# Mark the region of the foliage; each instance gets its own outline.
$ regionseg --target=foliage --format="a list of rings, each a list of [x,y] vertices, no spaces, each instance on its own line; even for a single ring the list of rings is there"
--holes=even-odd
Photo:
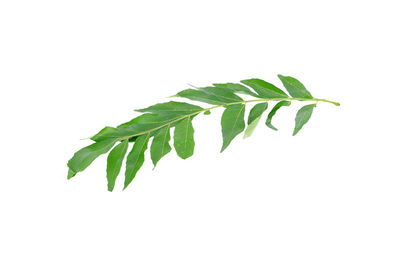
[[[193,155],[195,143],[192,121],[194,117],[201,113],[206,115],[210,114],[210,110],[221,107],[225,109],[222,115],[221,122],[223,144],[220,152],[225,150],[236,136],[245,130],[244,137],[248,137],[252,134],[263,114],[268,108],[270,102],[277,102],[268,113],[265,124],[273,130],[277,130],[272,124],[272,118],[281,107],[290,105],[292,101],[310,101],[314,103],[303,106],[298,110],[295,120],[293,135],[296,135],[309,120],[317,102],[329,102],[339,107],[339,103],[323,99],[314,98],[301,82],[293,77],[278,75],[288,94],[274,85],[260,79],[253,79],[243,80],[239,83],[214,84],[207,87],[186,89],[174,96],[213,105],[206,108],[188,103],[172,101],[151,106],[137,111],[143,114],[131,120],[116,127],[106,127],[90,138],[95,142],[77,151],[68,163],[68,180],[78,173],[86,169],[97,157],[108,152],[106,173],[108,182],[108,190],[112,191],[122,166],[123,161],[128,151],[130,143],[134,143],[126,158],[125,178],[124,189],[130,184],[145,161],[145,152],[151,140],[150,151],[151,159],[155,167],[159,160],[171,151],[170,141],[171,137],[170,132],[174,127],[173,145],[178,156],[185,159]],[[258,103],[249,111],[246,129],[245,116],[246,105],[254,102]],[[237,94],[250,96],[256,99],[245,100]]]

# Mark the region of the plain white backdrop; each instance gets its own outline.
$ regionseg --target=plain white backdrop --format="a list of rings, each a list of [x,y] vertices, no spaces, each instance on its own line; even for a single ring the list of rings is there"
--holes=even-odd
[[[362,266],[400,266],[400,253],[399,96],[400,47],[398,1],[232,1],[205,0],[201,1],[33,1],[1,0],[0,5],[0,117],[1,123],[0,266]],[[90,143],[85,139],[106,125],[115,126],[137,115],[133,110],[164,101],[189,84],[201,86],[217,82],[237,82],[242,79],[260,78],[279,85],[278,73],[299,78],[314,96],[339,101],[342,105],[338,107],[325,103],[319,103],[310,121],[296,137],[291,137],[297,105],[281,109],[274,120],[279,131],[275,132],[260,124],[252,137],[244,140],[239,136],[223,154],[219,153],[222,142],[220,123],[221,109],[210,116],[197,116],[194,121],[196,147],[194,156],[184,161],[172,152],[162,159],[153,172],[148,153],[146,162],[129,188],[122,192],[122,174],[113,193],[107,192],[105,173],[106,156],[100,157],[85,171],[68,181],[66,163],[76,150]]]

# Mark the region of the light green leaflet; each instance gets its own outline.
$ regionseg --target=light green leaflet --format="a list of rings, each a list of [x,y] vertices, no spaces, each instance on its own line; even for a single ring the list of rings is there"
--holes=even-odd
[[[183,119],[176,125],[174,133],[174,146],[177,153],[180,158],[185,159],[193,155],[194,151],[194,130],[192,124],[191,117],[187,117]]]
[[[108,189],[109,191],[113,191],[117,177],[120,172],[123,160],[127,151],[129,143],[130,142],[126,139],[127,140],[123,140],[120,144],[113,148],[113,149],[109,154],[107,160],[107,171]]]
[[[255,105],[251,110],[249,114],[248,121],[248,125],[245,131],[244,138],[251,136],[251,135],[255,129],[261,117],[264,112],[268,107],[268,102],[263,102],[265,103],[260,103]]]
[[[300,130],[309,120],[312,114],[313,110],[316,106],[316,104],[311,104],[309,105],[304,106],[297,112],[295,120],[295,128],[293,132],[293,136],[297,134]]]
[[[244,130],[245,126],[244,118],[245,110],[245,104],[234,104],[236,105],[231,105],[227,107],[223,113],[221,120],[222,133],[223,137],[223,144],[221,150],[222,153],[228,146],[234,138]]]
[[[203,107],[189,103],[173,101],[156,104],[149,107],[136,110],[142,114],[130,120],[115,127],[106,126],[90,138],[94,143],[87,146],[76,152],[68,162],[68,179],[72,178],[79,172],[83,171],[99,156],[108,152],[106,174],[109,192],[113,190],[125,158],[126,158],[124,190],[132,182],[145,160],[145,154],[149,153],[154,166],[155,167],[162,158],[172,150],[171,143],[171,128],[173,128],[173,146],[178,156],[183,159],[191,157],[194,152],[194,129],[191,121],[199,114],[210,115],[210,110],[217,108],[224,108],[221,120],[222,137],[223,141],[221,153],[227,148],[235,137],[244,131],[244,137],[248,137],[252,134],[266,110],[270,102],[277,102],[269,113],[265,123],[269,128],[276,130],[271,122],[277,111],[283,106],[289,106],[294,101],[311,102],[311,104],[305,105],[297,112],[293,134],[296,135],[299,131],[309,120],[317,102],[326,102],[339,106],[339,103],[324,99],[314,98],[300,81],[291,76],[278,75],[289,95],[284,91],[273,84],[260,79],[251,79],[243,80],[239,83],[215,83],[211,86],[184,90],[174,96],[200,102],[213,106]],[[245,112],[247,103],[254,104],[248,115],[247,126],[245,131]],[[149,142],[151,142],[150,151],[146,152]],[[244,95],[247,99],[242,99],[238,94]],[[130,143],[134,143],[128,154]]]

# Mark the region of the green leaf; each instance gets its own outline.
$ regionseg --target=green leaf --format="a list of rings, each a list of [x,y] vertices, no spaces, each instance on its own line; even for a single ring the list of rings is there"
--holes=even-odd
[[[229,91],[222,89],[224,88],[210,87],[205,87],[198,89],[188,89],[180,92],[175,96],[187,98],[191,100],[203,102],[210,104],[218,105],[230,103],[239,102],[243,100],[238,96]]]
[[[283,106],[290,106],[291,102],[289,101],[280,101],[275,105],[269,113],[266,122],[266,126],[274,130],[278,130],[277,128],[272,125],[272,119],[273,117],[279,109]]]
[[[194,130],[192,124],[192,118],[188,117],[181,121],[175,126],[174,137],[174,146],[177,153],[180,158],[185,159],[193,155],[195,142],[194,144]]]
[[[244,138],[250,137],[256,127],[263,113],[268,107],[268,103],[266,102],[263,103],[260,103],[255,105],[251,110],[249,114],[248,121],[248,125],[246,129],[244,134]]]
[[[228,146],[235,137],[244,130],[245,126],[244,118],[245,110],[245,104],[235,104],[227,107],[223,113],[221,120],[222,133],[223,137],[223,145],[220,152],[223,152]]]
[[[294,78],[289,76],[284,76],[279,74],[278,76],[279,78],[282,82],[284,86],[292,97],[299,98],[303,98],[310,99],[314,98],[312,96],[301,82]]]
[[[80,172],[84,170],[99,156],[107,152],[112,148],[116,141],[117,140],[106,140],[94,143],[88,146],[83,148],[75,153],[73,157],[69,160],[67,164],[69,168],[68,175],[68,179],[69,179],[75,176],[77,172]]]
[[[109,191],[113,191],[117,177],[120,172],[123,160],[127,151],[129,142],[128,140],[124,140],[119,144],[115,147],[113,149],[109,154],[107,158],[107,173],[108,189]]]
[[[267,98],[287,98],[288,96],[286,93],[274,85],[263,80],[259,79],[250,79],[246,80],[243,80],[240,82],[252,88],[257,92],[260,97]]]
[[[312,114],[313,110],[316,106],[316,104],[311,104],[309,105],[304,106],[297,112],[295,120],[295,127],[293,132],[293,136],[297,134],[300,130],[309,120]]]
[[[137,111],[145,113],[167,114],[171,115],[173,114],[179,116],[181,116],[190,114],[201,111],[205,108],[203,108],[199,106],[181,102],[170,101],[170,102],[163,103],[154,105],[147,108],[136,110]]]
[[[107,126],[105,127],[95,135],[90,138],[92,140],[96,142],[104,141],[105,140],[110,139],[117,138],[117,134],[118,130],[119,129]]]
[[[206,115],[210,115],[211,114],[210,110],[206,110],[206,112],[205,110],[203,114]]]
[[[144,153],[147,148],[148,141],[150,136],[150,134],[145,134],[147,135],[142,135],[138,137],[134,144],[132,149],[128,155],[127,157],[126,166],[125,176],[124,189],[128,188],[127,187],[132,181],[135,178],[136,174],[143,164],[144,162]]]
[[[157,163],[160,159],[171,151],[171,146],[169,145],[170,137],[170,128],[171,127],[167,126],[158,130],[154,136],[150,149],[152,162],[153,162],[154,166],[155,167]]]
[[[237,83],[222,83],[224,84],[218,83],[217,83],[212,84],[216,87],[223,88],[229,90],[233,93],[238,93],[250,95],[250,96],[259,97],[258,95],[253,92],[247,87]]]

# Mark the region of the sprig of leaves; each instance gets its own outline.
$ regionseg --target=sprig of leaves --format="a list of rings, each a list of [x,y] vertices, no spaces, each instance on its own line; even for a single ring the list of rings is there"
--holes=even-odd
[[[296,135],[309,120],[317,102],[329,102],[339,107],[339,103],[324,99],[314,98],[301,82],[291,76],[277,75],[289,94],[272,84],[260,79],[251,79],[243,80],[239,83],[218,83],[208,87],[186,89],[174,96],[213,105],[206,108],[188,103],[172,101],[158,104],[142,109],[137,110],[141,115],[116,127],[106,127],[90,138],[94,143],[77,151],[68,162],[68,180],[78,173],[86,169],[97,157],[108,152],[106,173],[108,182],[108,190],[112,191],[122,166],[123,161],[126,156],[126,163],[124,189],[130,184],[145,161],[145,152],[151,139],[150,151],[151,159],[155,167],[160,159],[172,150],[170,143],[171,136],[170,130],[174,127],[173,145],[179,158],[186,159],[193,155],[195,143],[192,121],[199,113],[210,114],[210,110],[221,107],[225,109],[222,115],[221,122],[223,144],[220,152],[225,150],[236,136],[245,130],[244,137],[250,137],[271,102],[277,102],[269,112],[265,124],[273,130],[277,130],[272,124],[272,118],[281,107],[290,105],[292,101],[310,101],[314,103],[303,106],[298,110],[295,120],[293,135]],[[257,102],[249,112],[246,129],[245,116],[246,104]],[[249,96],[254,98],[245,100],[237,94]],[[130,142],[134,144],[127,156]]]

